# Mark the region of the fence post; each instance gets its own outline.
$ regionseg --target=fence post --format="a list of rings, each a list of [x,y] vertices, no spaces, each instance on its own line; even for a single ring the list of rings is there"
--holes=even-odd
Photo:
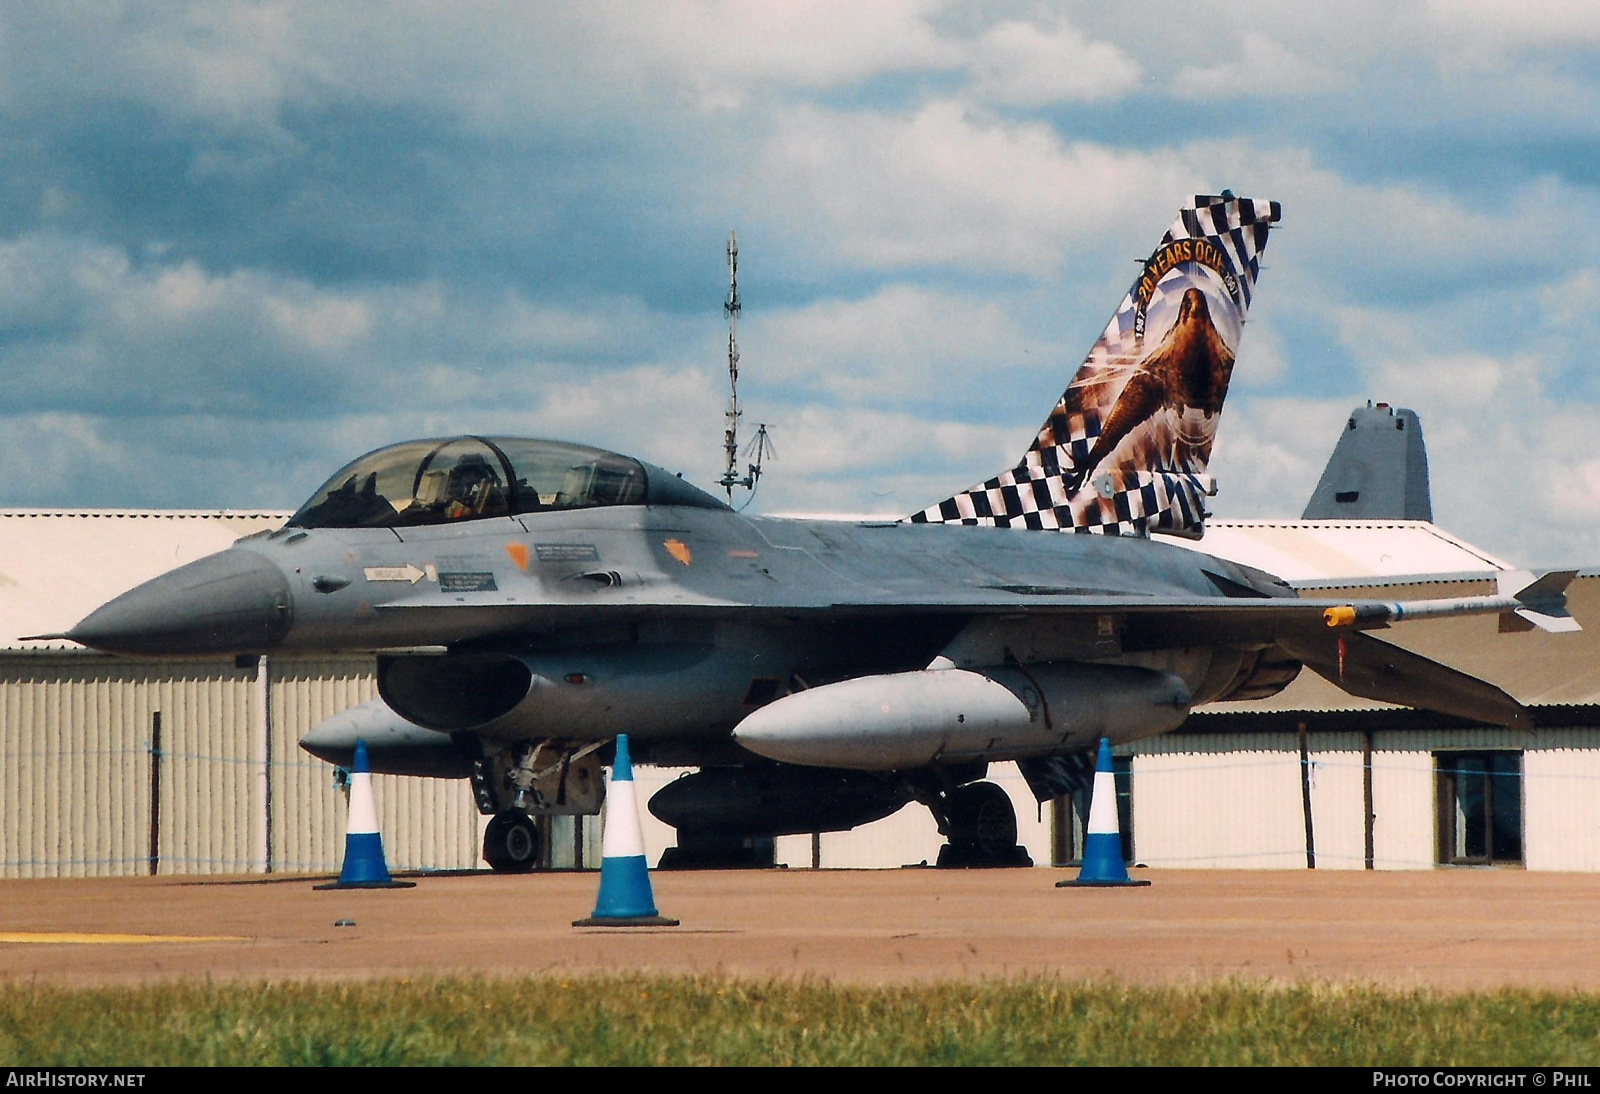
[[[158,873],[160,857],[159,851],[160,839],[160,794],[162,751],[161,746],[162,714],[160,710],[152,711],[150,754],[151,759],[150,772],[149,836],[148,849],[148,876],[154,876]]]
[[[256,663],[255,699],[258,738],[255,751],[260,758],[261,766],[258,776],[262,806],[259,831],[259,841],[252,850],[254,860],[262,864],[262,871],[270,874],[273,869],[272,856],[273,830],[272,769],[272,745],[271,664],[267,656],[261,655]]]
[[[1302,804],[1303,808],[1306,862],[1307,869],[1315,870],[1314,833],[1310,781],[1310,768],[1307,724],[1301,721],[1298,726]]]
[[[1373,733],[1369,730],[1363,733],[1363,798],[1365,870],[1375,870],[1374,831],[1375,815],[1373,797]]]

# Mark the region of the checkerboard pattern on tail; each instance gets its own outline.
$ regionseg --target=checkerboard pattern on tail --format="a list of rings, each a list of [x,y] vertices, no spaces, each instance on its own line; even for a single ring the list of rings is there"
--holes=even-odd
[[[1241,332],[1271,225],[1282,217],[1279,203],[1224,195],[1196,197],[1178,214],[1018,466],[907,518],[914,523],[952,523],[1142,536],[1154,531],[1198,538],[1206,515],[1203,499],[1216,493],[1206,468]]]

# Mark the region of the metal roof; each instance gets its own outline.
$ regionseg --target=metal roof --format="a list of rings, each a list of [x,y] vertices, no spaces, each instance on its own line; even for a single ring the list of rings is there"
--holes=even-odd
[[[0,650],[82,649],[73,642],[20,642],[20,636],[64,632],[109,599],[180,565],[224,549],[243,536],[282,525],[290,514],[286,511],[234,510],[0,509]]]
[[[1480,574],[1514,567],[1425,521],[1379,520],[1222,520],[1208,519],[1204,538],[1196,542],[1163,536],[1163,540],[1261,569],[1299,586],[1352,579],[1416,575]]]

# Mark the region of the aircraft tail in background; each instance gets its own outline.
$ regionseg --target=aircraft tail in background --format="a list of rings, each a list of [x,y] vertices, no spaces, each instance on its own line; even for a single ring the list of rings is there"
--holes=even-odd
[[[1199,538],[1206,514],[1203,499],[1216,492],[1206,468],[1269,229],[1282,218],[1279,203],[1238,198],[1226,191],[1220,196],[1196,196],[1167,231],[1018,466],[907,518],[914,523],[952,523],[1142,536],[1154,531]]]
[[[1398,519],[1432,521],[1428,462],[1419,418],[1413,411],[1369,403],[1352,411],[1301,519]]]

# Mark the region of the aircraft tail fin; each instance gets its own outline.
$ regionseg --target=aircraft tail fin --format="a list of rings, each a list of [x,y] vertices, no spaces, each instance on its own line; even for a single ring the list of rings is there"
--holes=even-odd
[[[1432,520],[1428,464],[1420,421],[1412,410],[1369,403],[1352,411],[1301,518],[1307,520],[1334,519],[1381,519]]]
[[[1282,218],[1279,203],[1238,198],[1226,190],[1221,196],[1197,196],[1178,214],[1018,466],[907,518],[914,523],[952,523],[1143,536],[1153,531],[1198,538],[1206,515],[1203,499],[1216,491],[1206,470],[1219,417],[1270,227]]]

